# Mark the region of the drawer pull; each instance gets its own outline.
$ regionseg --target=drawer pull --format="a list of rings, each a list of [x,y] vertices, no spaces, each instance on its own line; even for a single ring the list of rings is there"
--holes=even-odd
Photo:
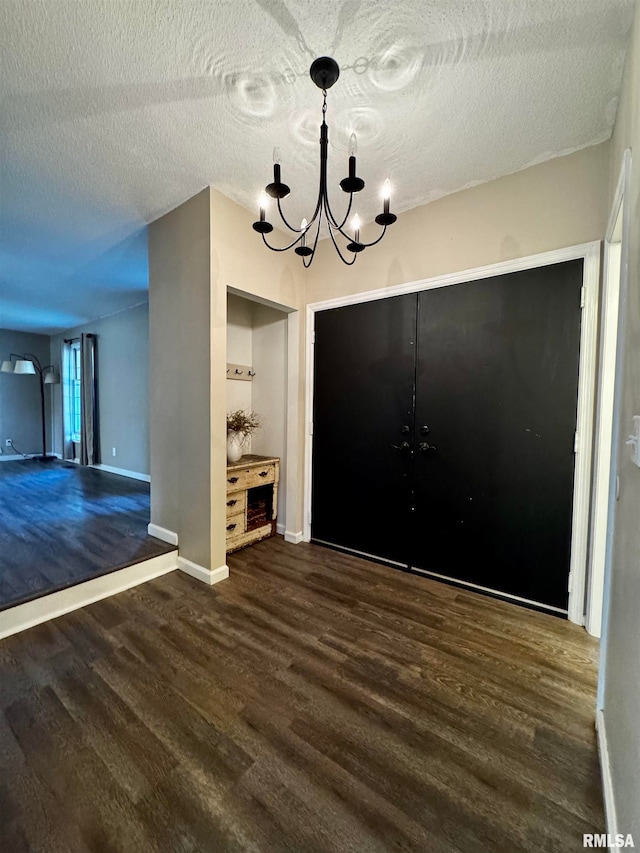
[[[262,471],[264,472],[260,472],[259,475],[261,477],[265,477],[267,476],[269,472],[267,471]]]
[[[228,530],[226,531],[233,531],[236,527],[237,526],[236,523],[235,523],[228,525],[226,529]]]
[[[233,484],[237,483],[239,478],[237,477],[230,477],[232,478],[228,478],[228,482]]]
[[[234,499],[227,502],[227,506],[232,507],[236,505],[237,501],[238,500]]]

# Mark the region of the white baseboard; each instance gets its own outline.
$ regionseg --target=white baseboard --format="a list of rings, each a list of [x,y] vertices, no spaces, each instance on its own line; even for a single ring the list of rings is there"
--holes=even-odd
[[[293,544],[297,544],[303,541],[303,531],[297,532],[285,531],[284,534],[285,541]]]
[[[207,569],[185,558],[178,556],[177,561],[178,569],[199,580],[209,585],[213,585],[229,577],[229,567],[225,565],[213,570]]]
[[[110,473],[150,483],[150,475],[140,473],[103,464],[95,464],[88,467],[90,467]]]
[[[178,545],[178,534],[175,532],[162,527],[153,523],[148,523],[148,534],[172,545]]]
[[[177,551],[173,551],[70,587],[13,607],[0,612],[0,639],[4,638],[121,592],[177,569]]]
[[[279,521],[276,525],[276,530],[279,535],[283,535],[284,537],[285,531],[285,524],[283,523],[279,523]]]
[[[0,462],[4,462],[26,460],[36,457],[40,455],[37,451],[26,455],[20,454],[11,454],[13,455],[0,454]],[[61,454],[57,453],[53,453],[49,452],[46,456],[54,457],[58,459],[62,459]]]
[[[602,710],[596,711],[596,725],[603,792],[607,834],[614,839],[618,831],[618,825],[611,771],[608,747],[608,742],[604,715]]]

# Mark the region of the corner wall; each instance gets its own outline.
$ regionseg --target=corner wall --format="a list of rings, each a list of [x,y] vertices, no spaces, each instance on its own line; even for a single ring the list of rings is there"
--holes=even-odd
[[[640,469],[630,461],[630,449],[624,443],[631,430],[631,416],[640,414],[640,11],[637,8],[626,63],[614,134],[611,145],[611,161],[608,211],[612,203],[625,149],[632,148],[631,187],[630,197],[624,201],[630,209],[626,314],[623,342],[624,355],[617,471],[619,478],[619,499],[616,504],[615,529],[610,584],[610,602],[604,688],[604,716],[617,821],[616,832],[633,834],[636,847],[640,842]]]
[[[212,424],[210,410],[211,362],[211,342],[214,331],[211,320],[210,228],[209,194],[208,188],[151,224],[149,228],[150,417],[151,479],[151,523],[178,534],[180,556],[208,570],[219,567],[221,563],[211,564],[211,506],[210,481]]]

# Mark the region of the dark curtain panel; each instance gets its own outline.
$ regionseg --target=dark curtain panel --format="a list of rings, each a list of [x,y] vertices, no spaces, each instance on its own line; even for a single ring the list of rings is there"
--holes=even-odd
[[[92,465],[99,462],[99,439],[98,432],[96,370],[96,336],[92,334],[81,334],[81,376],[82,408],[81,451],[80,461],[82,465]]]

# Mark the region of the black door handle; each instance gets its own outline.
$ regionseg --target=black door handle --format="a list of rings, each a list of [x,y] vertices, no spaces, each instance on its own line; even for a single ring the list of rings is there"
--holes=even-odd
[[[420,427],[420,434],[422,435],[426,435],[430,432],[430,428],[426,425],[424,425]]]
[[[436,451],[436,447],[432,445],[430,445],[426,442],[420,442],[418,445],[418,450],[422,452],[432,451]]]
[[[405,441],[404,441],[399,444],[400,445],[393,445],[395,444],[388,445],[392,448],[401,451],[406,451],[410,450],[410,446],[411,447],[409,443]]]
[[[400,430],[401,433],[405,435],[410,433],[410,427],[407,425],[403,425]]]

